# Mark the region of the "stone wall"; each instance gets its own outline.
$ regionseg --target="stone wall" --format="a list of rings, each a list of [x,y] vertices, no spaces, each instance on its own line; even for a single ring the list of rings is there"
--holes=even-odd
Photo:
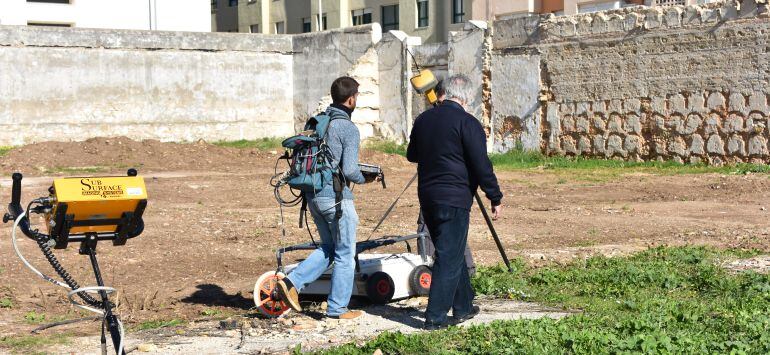
[[[2,26],[0,30],[0,105],[0,145],[14,145],[46,140],[77,140],[97,136],[125,135],[130,137],[182,141],[203,138],[209,140],[248,139],[293,133],[292,123],[291,40],[285,37],[200,33],[129,31]]]
[[[295,132],[295,123],[306,120],[324,101],[333,78],[346,74],[365,76],[378,70],[363,65],[365,54],[372,50],[381,35],[378,25],[373,25],[296,36],[212,33],[195,33],[81,29],[16,26],[0,26],[0,146],[15,145],[48,140],[81,140],[96,136],[124,135],[136,139],[158,139],[166,141],[230,140],[288,136]],[[360,121],[363,135],[373,136],[379,117],[378,108],[377,75],[364,80],[362,107],[353,116]],[[377,61],[370,54],[367,62]]]
[[[569,16],[525,17],[494,22],[492,30],[474,20],[449,35],[447,43],[421,45],[420,40],[395,30],[382,34],[378,24],[295,36],[95,30],[0,26],[0,146],[47,140],[75,140],[98,136],[125,135],[136,139],[153,138],[171,141],[251,139],[292,134],[309,117],[330,104],[329,87],[334,78],[349,74],[361,83],[358,108],[352,116],[363,138],[376,137],[405,143],[415,117],[427,108],[424,98],[410,88],[414,60],[443,78],[460,72],[470,77],[476,90],[468,108],[489,132],[489,151],[501,152],[520,147],[555,154],[637,160],[671,160],[685,162],[770,162],[768,120],[770,112],[770,17],[766,0],[729,1],[700,6],[640,7]]]
[[[495,22],[492,80],[492,102],[497,151],[506,150],[517,144],[551,154],[581,155],[634,160],[671,160],[683,162],[769,162],[767,121],[770,90],[770,19],[765,1],[746,0],[741,3],[730,1],[700,6],[675,6],[664,8],[634,8],[582,15],[557,17],[547,16]]]
[[[380,34],[379,25],[378,24],[304,34],[292,36],[293,46],[293,83],[294,117],[295,125],[298,129],[312,115],[325,108],[331,100],[329,92],[331,84],[335,78],[345,74],[352,75],[353,68],[358,65],[361,57],[379,41]],[[360,81],[367,81],[366,76],[377,81],[368,73],[363,73],[359,71]],[[368,135],[373,134],[370,128]]]

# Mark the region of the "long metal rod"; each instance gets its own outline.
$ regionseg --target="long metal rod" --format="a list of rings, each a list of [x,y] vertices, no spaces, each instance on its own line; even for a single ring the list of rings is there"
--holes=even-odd
[[[122,339],[117,318],[112,312],[112,306],[108,298],[107,292],[102,290],[98,292],[102,298],[102,302],[104,306],[105,317],[116,354],[121,343]],[[98,286],[104,286],[102,277],[96,256],[95,248],[91,246],[85,246],[86,251],[90,259]],[[122,353],[116,355],[125,355],[125,349]]]
[[[500,240],[494,227],[491,219],[489,216],[481,198],[477,191],[475,197],[476,201],[496,244],[498,249],[509,272],[513,272],[512,268],[509,261],[503,246]]]
[[[402,191],[392,203],[386,211],[373,229],[371,233],[376,232],[381,225],[387,218],[394,208],[399,200],[402,196],[408,189],[418,176],[416,172],[415,174],[410,180],[407,184]]]

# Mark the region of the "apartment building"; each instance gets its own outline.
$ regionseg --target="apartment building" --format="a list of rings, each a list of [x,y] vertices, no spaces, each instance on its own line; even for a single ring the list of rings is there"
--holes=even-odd
[[[449,30],[461,27],[464,22],[471,18],[471,0],[239,0],[212,0],[212,17],[217,22],[212,26],[218,31],[230,31],[237,26],[239,32],[271,34],[280,33],[292,34],[367,24],[377,22],[382,26],[383,31],[394,30],[401,30],[412,36],[422,37],[423,42],[434,42],[445,41]],[[236,7],[237,13],[234,20],[231,15]],[[229,17],[222,16],[219,12],[226,12]]]
[[[381,25],[383,31],[400,30],[411,36],[421,37],[423,43],[446,41],[448,32],[459,28],[469,20],[492,21],[505,18],[550,13],[565,15],[614,9],[629,6],[666,6],[670,5],[704,3],[712,0],[212,0],[212,30],[250,33],[277,34],[292,34],[366,24],[376,22]]]
[[[0,25],[26,25],[120,29],[210,32],[211,27],[207,0],[47,0],[0,0]]]

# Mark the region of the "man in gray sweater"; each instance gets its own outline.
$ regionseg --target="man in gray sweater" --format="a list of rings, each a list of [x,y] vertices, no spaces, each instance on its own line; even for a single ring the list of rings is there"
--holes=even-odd
[[[327,309],[326,313],[328,317],[342,319],[351,319],[359,317],[362,313],[358,311],[351,311],[347,308],[352,292],[354,280],[356,245],[356,229],[359,221],[353,201],[353,195],[348,185],[352,183],[361,184],[368,182],[361,173],[358,164],[360,137],[358,129],[351,120],[352,113],[356,106],[359,84],[351,77],[342,77],[335,80],[331,87],[332,104],[325,111],[331,118],[326,141],[334,158],[331,166],[340,166],[342,173],[340,177],[343,184],[341,207],[342,215],[338,221],[335,217],[337,203],[333,183],[329,183],[316,193],[305,194],[309,208],[321,238],[321,244],[284,279],[278,282],[278,290],[280,295],[288,305],[297,311],[301,311],[297,294],[308,284],[318,279],[329,266],[334,263]]]

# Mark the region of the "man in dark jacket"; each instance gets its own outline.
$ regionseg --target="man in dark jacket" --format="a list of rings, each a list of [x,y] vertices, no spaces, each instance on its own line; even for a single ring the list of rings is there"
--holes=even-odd
[[[493,219],[497,219],[502,210],[501,205],[502,195],[486,150],[486,135],[479,121],[466,111],[464,107],[472,98],[472,87],[469,78],[464,75],[454,75],[445,80],[446,98],[442,104],[421,114],[414,123],[407,152],[407,159],[418,164],[418,195],[423,215],[436,248],[428,306],[425,315],[425,329],[438,329],[448,326],[447,313],[451,307],[455,324],[469,319],[479,313],[479,308],[473,305],[474,294],[463,253],[466,248],[470,209],[472,205],[475,191],[480,187],[491,202]]]
[[[417,233],[426,233],[425,249],[424,251],[426,255],[434,256],[435,252],[435,248],[428,229],[424,222],[424,219],[421,212],[418,217],[418,222]],[[476,268],[470,247],[470,245],[466,245],[464,256],[469,275],[472,277],[475,273]],[[440,105],[446,99],[446,92],[444,88],[444,80],[439,80],[434,90],[435,90],[437,98],[437,103]]]

